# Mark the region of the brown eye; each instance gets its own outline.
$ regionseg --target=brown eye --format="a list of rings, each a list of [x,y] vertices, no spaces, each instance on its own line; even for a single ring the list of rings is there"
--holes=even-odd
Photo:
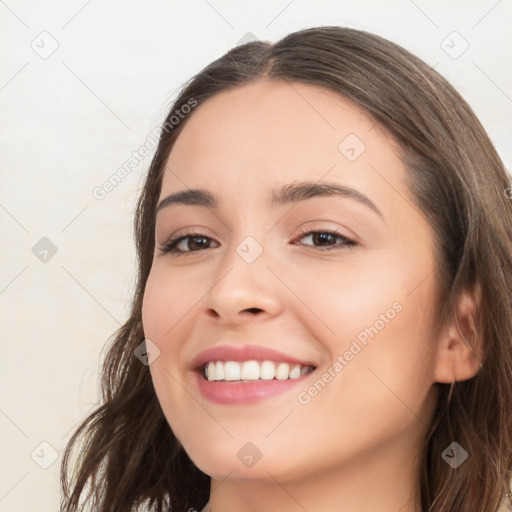
[[[169,241],[161,247],[162,254],[172,253],[173,255],[187,254],[191,252],[195,252],[209,248],[212,239],[201,234],[195,233],[191,233],[189,234],[181,235]]]
[[[358,244],[340,233],[332,231],[310,231],[308,232],[303,232],[302,236],[298,240],[308,238],[314,243],[310,244],[303,244],[308,245],[315,247],[326,247],[330,248],[334,246],[354,246]]]

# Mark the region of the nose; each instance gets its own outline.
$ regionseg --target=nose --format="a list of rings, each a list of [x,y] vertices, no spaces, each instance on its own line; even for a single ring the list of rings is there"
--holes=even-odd
[[[267,266],[270,262],[265,250],[256,260],[249,263],[243,259],[235,249],[230,249],[219,268],[214,284],[204,298],[203,307],[210,320],[220,324],[229,324],[234,325],[249,322],[257,318],[264,319],[278,316],[282,312],[283,302],[282,291],[279,285],[279,281]]]

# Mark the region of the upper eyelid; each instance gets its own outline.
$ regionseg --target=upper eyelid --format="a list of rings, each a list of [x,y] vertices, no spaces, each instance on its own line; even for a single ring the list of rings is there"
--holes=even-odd
[[[334,232],[342,230],[348,231],[349,234],[337,233],[349,239],[356,239],[359,237],[345,226],[341,227],[339,224],[327,219],[315,219],[317,220],[305,222],[299,229],[298,235],[322,232]],[[203,226],[199,227],[187,227],[176,230],[172,236],[167,237],[167,240],[175,239],[175,240],[181,237],[192,236],[203,236],[214,239],[214,235],[208,235],[209,229]],[[331,226],[333,227],[320,226],[319,228],[310,224],[325,223],[336,224],[337,227]]]
[[[294,238],[300,238],[316,233],[330,233],[340,237],[352,240],[353,237],[339,232],[335,229],[331,228],[317,229],[311,229],[305,228],[300,231]],[[202,237],[212,240],[216,241],[215,238],[204,233],[192,231],[190,231],[170,237],[163,245],[173,242],[175,243],[182,240],[187,238]]]

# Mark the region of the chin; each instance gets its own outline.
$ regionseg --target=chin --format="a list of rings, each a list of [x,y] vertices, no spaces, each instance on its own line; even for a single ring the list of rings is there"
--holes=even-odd
[[[231,439],[223,444],[218,444],[213,448],[198,444],[193,447],[186,446],[187,454],[196,466],[203,472],[216,480],[232,479],[243,480],[272,480],[276,478],[280,480],[286,480],[298,478],[303,474],[303,461],[290,457],[290,449],[281,443],[282,450],[276,450],[275,446],[263,440],[254,442]]]

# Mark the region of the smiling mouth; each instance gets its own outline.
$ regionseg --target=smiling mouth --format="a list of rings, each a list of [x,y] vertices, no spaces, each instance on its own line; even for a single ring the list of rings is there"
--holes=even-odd
[[[201,368],[201,375],[204,380],[211,381],[238,382],[270,381],[274,380],[292,380],[297,379],[314,371],[315,367],[310,365],[294,364],[283,362],[277,362],[269,360],[257,361],[259,360],[248,360],[243,362],[235,361],[209,361]]]

